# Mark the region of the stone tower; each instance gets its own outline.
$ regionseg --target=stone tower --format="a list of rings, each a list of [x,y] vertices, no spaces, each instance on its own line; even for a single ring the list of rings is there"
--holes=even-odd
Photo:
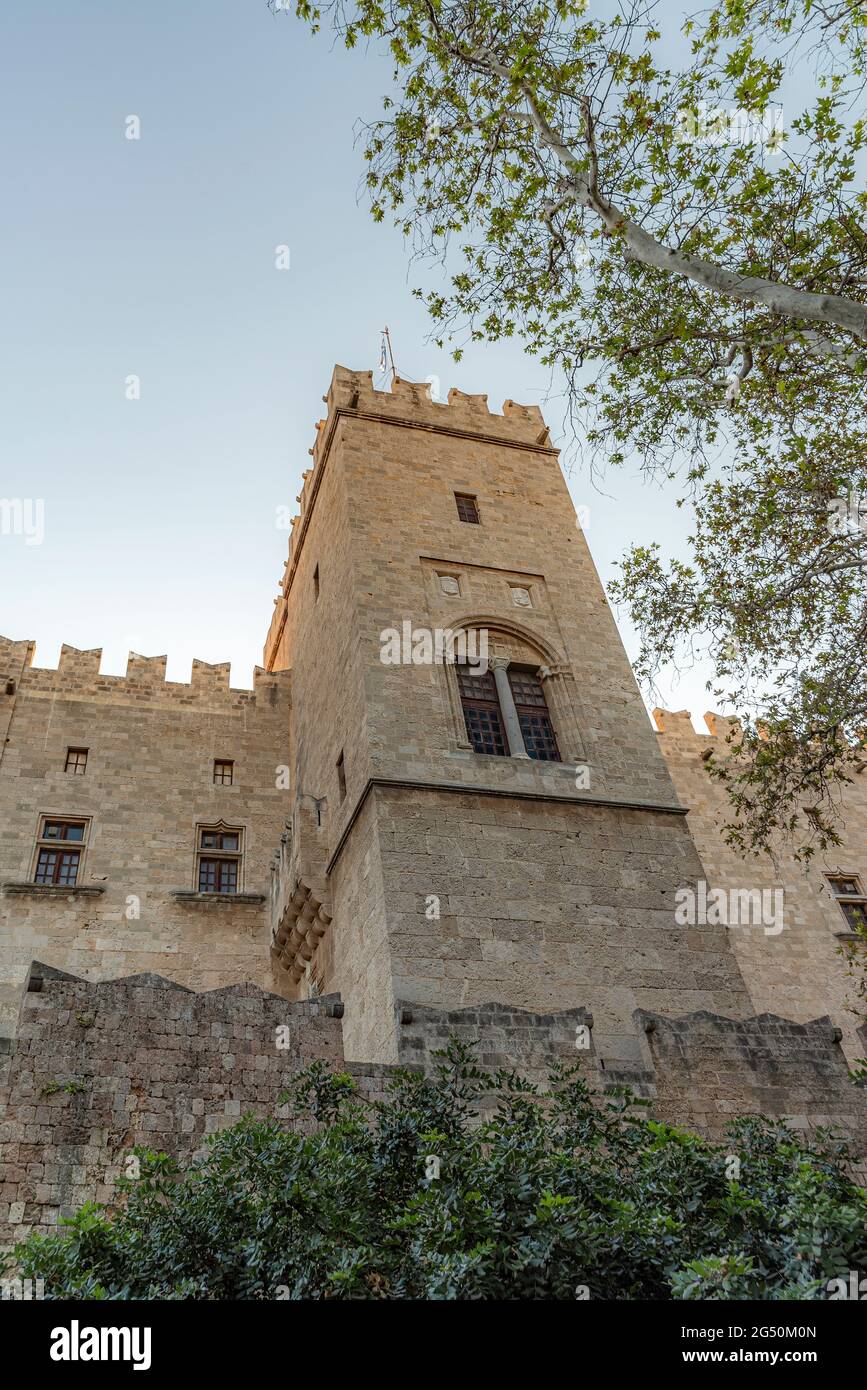
[[[747,992],[722,926],[675,926],[675,892],[704,873],[574,511],[540,409],[506,401],[501,415],[489,411],[486,398],[450,391],[448,405],[432,402],[427,388],[397,380],[389,393],[373,391],[370,374],[336,368],[332,379],[265,648],[267,670],[291,670],[290,760],[293,814],[272,884],[275,968],[300,996],[328,991],[342,994],[347,1056],[388,1062],[400,1056],[400,1002],[448,1008],[495,1000],[542,1012],[583,1006],[593,1011],[595,1049],[614,1066],[638,1061],[634,1009],[680,1014],[703,1009],[737,1018],[751,1012]],[[487,641],[486,675],[437,657],[449,630],[472,656]]]

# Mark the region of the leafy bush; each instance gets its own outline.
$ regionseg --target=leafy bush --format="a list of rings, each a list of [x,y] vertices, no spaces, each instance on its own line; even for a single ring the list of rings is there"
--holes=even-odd
[[[576,1068],[556,1068],[543,1092],[511,1073],[483,1073],[467,1048],[452,1042],[431,1077],[399,1072],[384,1103],[362,1102],[351,1077],[315,1065],[299,1075],[286,1099],[293,1123],[248,1118],[210,1138],[205,1154],[183,1174],[170,1158],[140,1150],[141,1177],[124,1181],[126,1203],[114,1216],[89,1203],[56,1234],[31,1237],[15,1251],[21,1274],[45,1279],[48,1298],[170,1299],[346,1298],[415,1299],[518,1299],[827,1298],[827,1280],[867,1266],[867,1194],[846,1178],[844,1148],[823,1135],[808,1148],[785,1126],[757,1118],[739,1120],[724,1148],[650,1118],[623,1089],[594,1097]],[[740,1178],[729,1178],[737,1158]]]

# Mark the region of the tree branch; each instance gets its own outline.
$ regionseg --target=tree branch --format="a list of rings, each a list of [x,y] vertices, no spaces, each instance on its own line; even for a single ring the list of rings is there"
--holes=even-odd
[[[529,120],[545,146],[552,152],[565,171],[560,193],[598,216],[609,233],[621,237],[627,258],[662,272],[681,275],[699,285],[738,302],[761,304],[781,317],[802,319],[839,327],[867,342],[867,306],[836,295],[811,293],[759,277],[742,275],[700,258],[693,258],[659,241],[600,193],[598,181],[598,161],[589,98],[581,98],[588,154],[584,159],[571,149],[564,136],[545,116],[529,83],[519,83],[519,89],[527,103]],[[470,53],[450,45],[454,55],[511,84],[515,82],[512,72],[487,48]],[[838,356],[833,346],[817,338],[820,355]]]

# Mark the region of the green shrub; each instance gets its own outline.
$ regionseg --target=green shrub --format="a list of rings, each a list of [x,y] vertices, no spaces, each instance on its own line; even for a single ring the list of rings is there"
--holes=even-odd
[[[576,1068],[556,1068],[542,1093],[512,1073],[487,1074],[476,1067],[468,1049],[454,1042],[440,1057],[433,1077],[399,1072],[384,1103],[362,1102],[349,1075],[332,1075],[319,1063],[298,1076],[287,1099],[292,1122],[245,1119],[210,1138],[205,1155],[182,1174],[168,1157],[140,1150],[141,1177],[122,1181],[126,1201],[114,1216],[89,1203],[56,1234],[30,1237],[15,1253],[22,1275],[43,1278],[50,1298],[215,1299],[306,1298],[456,1299],[827,1298],[827,1280],[867,1266],[867,1194],[846,1178],[844,1148],[825,1134],[808,1146],[784,1126],[753,1117],[734,1124],[730,1143],[722,1147],[650,1119],[624,1090],[594,1097]]]

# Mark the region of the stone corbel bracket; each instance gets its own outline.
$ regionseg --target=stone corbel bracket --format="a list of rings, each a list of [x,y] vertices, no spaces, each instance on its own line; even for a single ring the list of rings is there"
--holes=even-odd
[[[271,953],[281,968],[287,970],[293,982],[298,984],[333,918],[327,905],[308,884],[299,879],[291,896],[287,901],[280,919],[272,934]]]

